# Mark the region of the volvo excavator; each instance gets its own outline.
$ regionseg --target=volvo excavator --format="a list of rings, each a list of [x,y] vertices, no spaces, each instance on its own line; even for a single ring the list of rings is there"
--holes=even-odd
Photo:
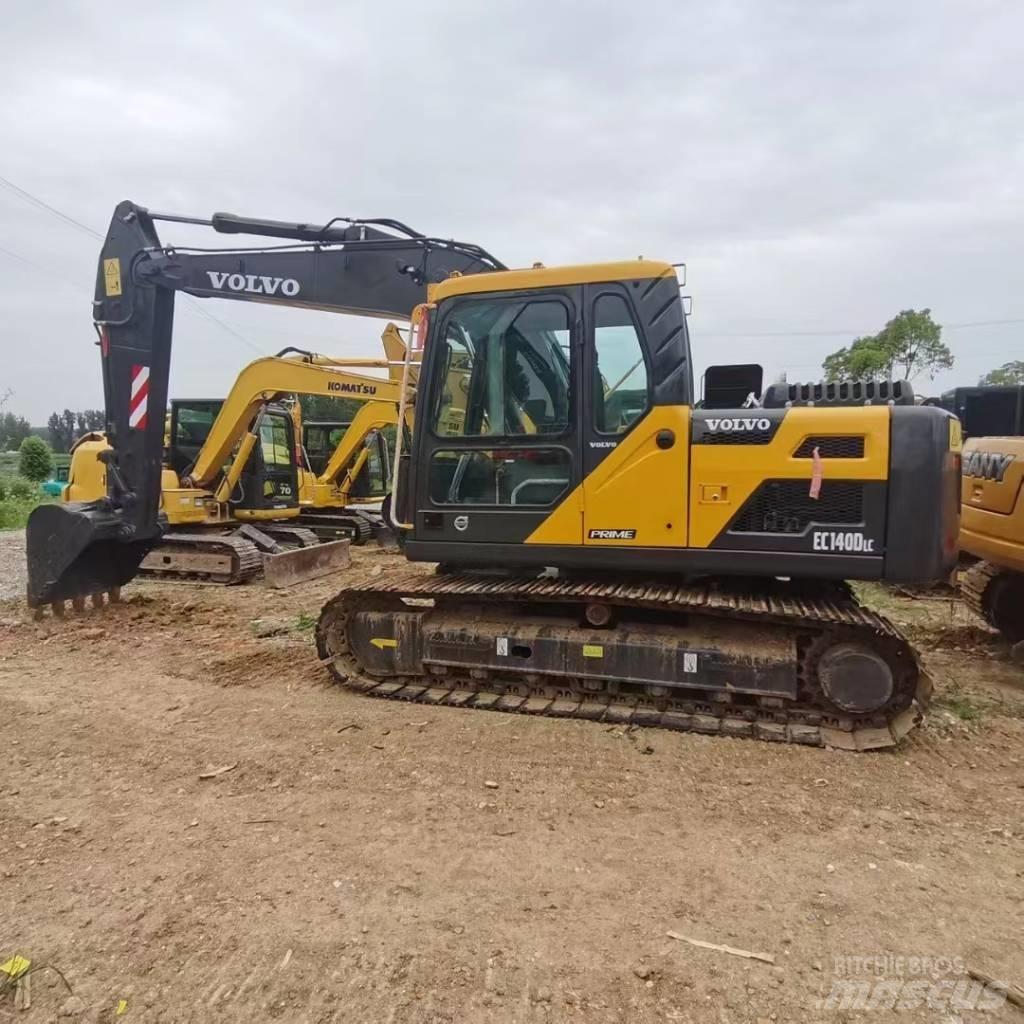
[[[959,523],[960,438],[957,420],[942,409],[914,405],[908,391],[871,383],[774,386],[742,408],[696,403],[688,329],[675,266],[655,260],[510,270],[480,246],[421,235],[396,221],[334,219],[321,226],[214,215],[208,219],[161,216],[127,201],[117,207],[100,257],[94,315],[100,333],[110,450],[107,498],[81,506],[41,506],[28,524],[29,602],[36,606],[109,590],[130,580],[161,535],[159,458],[176,292],[410,319],[414,334],[402,373],[399,422],[413,403],[417,423],[407,446],[400,431],[389,511],[411,561],[439,563],[436,573],[410,570],[348,586],[324,606],[315,632],[320,661],[344,685],[378,697],[589,719],[858,750],[891,746],[916,723],[930,686],[909,643],[889,622],[858,602],[845,580],[929,581],[946,577],[956,560]],[[286,240],[277,246],[190,250],[161,244],[154,225],[162,219],[204,224],[218,231]]]

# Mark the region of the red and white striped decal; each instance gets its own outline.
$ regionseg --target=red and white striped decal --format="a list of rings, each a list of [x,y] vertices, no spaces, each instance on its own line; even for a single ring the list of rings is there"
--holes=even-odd
[[[147,422],[147,416],[150,368],[143,365],[132,365],[131,394],[129,410],[129,427],[137,429],[145,429]]]

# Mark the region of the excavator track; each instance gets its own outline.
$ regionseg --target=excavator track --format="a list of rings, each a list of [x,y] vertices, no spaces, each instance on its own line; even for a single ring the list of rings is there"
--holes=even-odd
[[[628,582],[601,577],[563,579],[490,577],[461,573],[409,574],[355,584],[324,605],[315,635],[319,656],[336,680],[354,691],[389,699],[570,718],[856,750],[892,747],[918,723],[931,693],[931,682],[906,639],[887,620],[859,604],[846,584]]]
[[[261,523],[259,529],[263,532],[282,544],[291,547],[307,548],[318,545],[321,541],[314,531],[303,526],[297,526],[281,524],[273,524]]]
[[[223,534],[169,533],[164,535],[160,544],[142,561],[138,578],[151,580],[204,582],[231,585],[244,583],[259,574],[263,567],[262,555],[254,544],[242,537]]]
[[[298,521],[322,540],[349,539],[354,546],[363,545],[374,537],[374,522],[363,513],[325,512],[308,512],[301,515]]]
[[[999,630],[1012,644],[1024,640],[1024,575],[981,560],[964,575],[961,584],[961,592],[965,602],[972,611],[990,625]]]

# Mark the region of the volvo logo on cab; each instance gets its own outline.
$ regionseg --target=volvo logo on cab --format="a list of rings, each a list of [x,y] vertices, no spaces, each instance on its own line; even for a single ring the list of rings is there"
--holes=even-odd
[[[767,431],[771,429],[771,421],[767,418],[754,418],[745,417],[741,418],[710,418],[705,421],[709,431],[717,432]]]

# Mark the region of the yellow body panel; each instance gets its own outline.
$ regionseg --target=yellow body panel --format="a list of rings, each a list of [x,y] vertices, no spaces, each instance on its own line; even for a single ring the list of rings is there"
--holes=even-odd
[[[585,544],[597,546],[683,547],[687,544],[686,482],[688,478],[690,411],[688,407],[659,406],[650,410],[583,481],[583,535]],[[625,527],[635,531],[633,538],[602,539],[590,536],[593,530],[620,530]],[[657,447],[656,436],[663,429],[675,433],[675,443],[668,450]]]
[[[573,265],[550,268],[540,267],[492,272],[467,276],[453,276],[438,284],[428,287],[429,302],[434,303],[456,296],[489,292],[507,292],[528,289],[554,288],[591,283],[618,282],[676,275],[672,265],[661,261],[640,260],[609,263]]]
[[[887,407],[790,408],[769,444],[690,444],[691,409],[680,406],[653,407],[545,521],[528,537],[526,543],[623,547],[708,548],[759,485],[771,479],[807,479],[810,487],[814,460],[792,457],[807,437],[864,436],[864,457],[857,459],[821,459],[823,479],[887,480],[888,472],[890,414]],[[593,530],[635,530],[634,537],[590,537]],[[672,448],[659,449],[655,438],[664,429],[676,434]]]
[[[106,467],[98,458],[101,452],[108,449],[109,445],[104,434],[97,432],[83,436],[72,446],[67,485],[63,488],[62,497],[63,502],[94,501],[107,494]]]
[[[969,439],[964,446],[960,547],[976,557],[1024,573],[1024,438],[987,437]]]
[[[812,459],[791,457],[808,436],[860,435],[865,437],[864,457],[859,459],[822,459],[823,479],[886,480],[888,475],[890,412],[886,406],[868,407],[796,407],[789,409],[777,432],[768,445],[694,445],[691,450],[689,544],[693,548],[708,548],[760,483],[773,479],[811,479],[813,467]]]
[[[567,545],[578,545],[582,543],[583,520],[583,486],[578,486],[562,500],[554,510],[524,542],[528,544]]]
[[[171,527],[201,525],[222,521],[215,511],[211,519],[211,509],[216,510],[218,506],[209,501],[209,494],[201,490],[190,488],[181,488],[178,484],[177,476],[173,471],[165,468],[162,473],[162,487],[160,505]],[[223,521],[228,519],[225,513]]]
[[[244,521],[275,521],[294,518],[300,514],[300,508],[296,507],[289,508],[265,509],[243,509],[237,508],[232,510],[233,518]]]

